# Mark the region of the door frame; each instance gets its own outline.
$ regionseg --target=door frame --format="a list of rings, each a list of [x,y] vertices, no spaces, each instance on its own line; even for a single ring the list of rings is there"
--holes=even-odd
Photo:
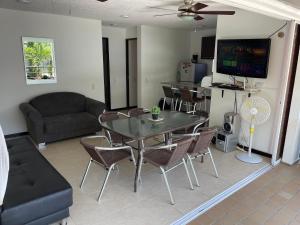
[[[104,55],[103,56],[103,69],[104,85],[105,103],[107,110],[111,110],[111,94],[110,77],[110,63],[109,46],[109,38],[105,37],[102,37],[102,44],[104,39],[105,40],[107,41],[107,48],[105,52],[105,53],[107,56],[107,65],[108,63],[107,70],[107,74],[105,74],[104,69]],[[104,51],[103,49],[103,55],[104,53]],[[103,48],[103,46],[101,47]]]
[[[137,40],[137,38],[127,38],[126,41],[126,102],[127,108],[135,108],[138,106],[130,106],[130,101],[129,84],[129,41],[134,40],[138,41]]]
[[[290,66],[290,72],[288,76],[288,81],[284,106],[284,113],[282,118],[282,122],[281,126],[280,135],[278,146],[278,150],[276,154],[276,160],[282,159],[286,138],[286,136],[289,118],[290,112],[291,103],[293,95],[294,85],[297,71],[298,61],[300,46],[300,25],[298,24],[297,23],[295,34],[293,46],[292,55]]]

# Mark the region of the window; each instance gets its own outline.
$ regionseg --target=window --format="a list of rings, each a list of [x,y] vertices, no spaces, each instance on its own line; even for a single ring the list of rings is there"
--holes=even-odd
[[[55,83],[57,82],[56,73],[55,59],[54,48],[54,43],[52,39],[40,38],[23,37],[22,40],[25,71],[27,84],[38,84]]]

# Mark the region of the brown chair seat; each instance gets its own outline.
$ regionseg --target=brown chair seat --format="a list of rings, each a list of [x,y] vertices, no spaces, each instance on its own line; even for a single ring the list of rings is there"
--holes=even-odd
[[[130,151],[120,150],[116,150],[114,151],[103,151],[101,152],[101,156],[105,162],[106,166],[109,167],[113,164],[122,160],[130,157],[131,155]]]
[[[146,159],[147,157],[147,162],[148,162],[158,167],[163,166],[167,166],[167,165],[172,154],[172,151],[164,149],[162,150],[153,150],[145,153],[144,156]]]
[[[203,96],[201,97],[193,97],[192,101],[193,99],[193,102],[200,102],[205,100],[205,97]]]

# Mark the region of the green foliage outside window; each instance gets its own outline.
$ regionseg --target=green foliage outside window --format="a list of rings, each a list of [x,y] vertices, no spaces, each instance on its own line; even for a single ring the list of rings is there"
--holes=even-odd
[[[27,81],[30,80],[56,80],[54,56],[54,50],[53,41],[51,40],[48,41],[44,39],[39,40],[35,38],[31,40],[28,38],[23,38],[23,49],[25,69]]]

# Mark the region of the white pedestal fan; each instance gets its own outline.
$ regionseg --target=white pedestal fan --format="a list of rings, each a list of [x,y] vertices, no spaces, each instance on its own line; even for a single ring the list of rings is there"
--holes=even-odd
[[[251,97],[246,99],[243,103],[241,107],[240,114],[243,120],[247,121],[250,125],[249,133],[250,131],[250,137],[248,153],[240,153],[236,155],[237,159],[238,159],[244,162],[255,164],[262,162],[262,158],[256,154],[252,154],[252,149],[253,139],[255,131],[255,126],[260,125],[266,122],[270,116],[271,110],[271,108],[269,102],[264,99],[265,98],[254,96],[256,97]]]

